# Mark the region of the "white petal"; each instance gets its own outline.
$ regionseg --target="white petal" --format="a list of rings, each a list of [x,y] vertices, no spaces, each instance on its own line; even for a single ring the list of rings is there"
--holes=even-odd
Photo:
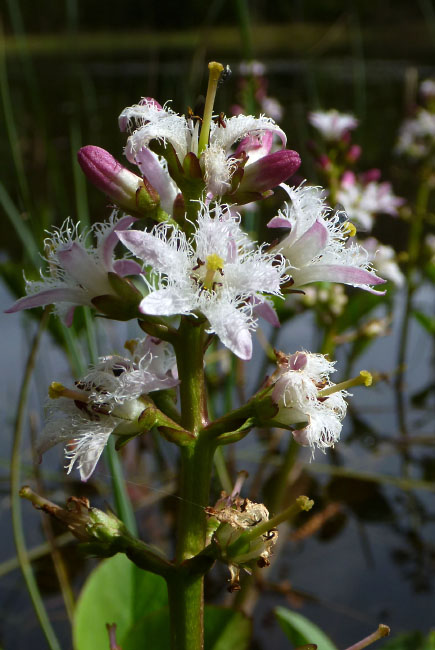
[[[152,292],[142,300],[139,306],[139,310],[142,314],[168,316],[179,314],[187,314],[195,308],[195,304],[191,293],[183,294],[178,286],[172,286],[161,289]]]
[[[165,241],[165,236],[170,230],[163,224],[154,229],[153,234],[146,231],[129,230],[117,232],[119,238],[126,247],[136,256],[143,260],[146,265],[151,265],[154,271],[169,274],[172,272],[176,274],[186,267],[186,239],[184,233],[178,231],[169,238],[169,241]]]
[[[210,136],[210,143],[218,143],[228,154],[233,144],[245,137],[251,135],[261,136],[261,134],[270,131],[276,133],[280,138],[284,147],[286,140],[286,135],[271,118],[262,117],[258,118],[251,116],[239,115],[225,120],[225,128],[215,123],[212,124]]]
[[[236,308],[235,304],[221,300],[219,301],[210,301],[210,304],[203,309],[204,314],[206,315],[210,323],[210,332],[214,332],[219,337],[223,344],[227,347],[242,360],[249,360],[252,355],[252,339],[250,329],[252,326],[252,322],[249,317],[240,309]]]

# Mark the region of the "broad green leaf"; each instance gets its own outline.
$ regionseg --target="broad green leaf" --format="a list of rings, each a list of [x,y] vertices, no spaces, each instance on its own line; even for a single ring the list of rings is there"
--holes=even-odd
[[[249,650],[251,638],[251,622],[243,613],[232,610],[213,606],[206,606],[204,620],[205,633],[204,637],[205,650]],[[118,637],[118,641],[124,650],[136,650],[144,646],[157,650],[167,650],[170,646],[170,629],[168,608],[166,607],[158,611],[144,616],[133,626],[124,638]]]
[[[121,553],[102,562],[92,573],[85,584],[78,602],[73,628],[74,646],[75,650],[92,650],[108,647],[108,635],[105,623],[116,623],[116,633],[117,643],[125,650],[136,650],[143,647],[148,647],[154,650],[167,650],[170,646],[170,628],[166,586],[164,580],[158,576],[139,569]],[[210,606],[205,608],[205,650],[248,650],[251,637],[251,621],[241,613],[233,610]]]
[[[251,635],[251,622],[243,613],[230,609],[212,606],[205,606],[205,650],[246,650],[250,647]]]
[[[313,644],[318,646],[319,650],[337,650],[337,648],[325,633],[316,625],[300,614],[283,607],[276,607],[275,614],[281,627],[289,640],[296,646],[307,644]]]
[[[123,638],[139,618],[146,612],[150,614],[159,610],[167,604],[166,586],[164,580],[158,576],[139,569],[121,553],[111,558],[102,562],[92,573],[85,584],[78,601],[73,628],[74,650],[92,650],[108,647],[108,636],[105,623],[117,623],[117,639],[121,647]]]

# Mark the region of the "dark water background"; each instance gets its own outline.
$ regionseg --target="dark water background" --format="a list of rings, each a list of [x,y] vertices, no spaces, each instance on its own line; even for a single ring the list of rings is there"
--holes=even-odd
[[[2,182],[25,220],[39,219],[35,233],[52,223],[60,224],[67,215],[83,219],[87,210],[95,222],[108,215],[103,197],[80,179],[74,152],[86,143],[102,146],[121,160],[124,136],[117,131],[117,114],[143,96],[154,96],[162,103],[172,97],[174,110],[184,112],[204,86],[206,61],[216,58],[236,69],[244,51],[234,12],[227,3],[212,3],[207,17],[195,3],[152,8],[149,13],[131,1],[122,15],[108,2],[98,20],[83,4],[69,2],[44,16],[23,2],[23,18],[31,56],[6,51],[7,75],[18,139],[11,144],[21,150],[31,200],[25,203],[11,152],[8,124],[1,140]],[[266,592],[254,615],[256,640],[263,650],[289,647],[270,610],[277,604],[292,606],[322,627],[342,648],[369,634],[380,622],[390,625],[395,635],[408,630],[428,631],[434,623],[435,527],[435,470],[434,443],[400,445],[395,393],[392,384],[382,383],[372,390],[356,389],[341,441],[334,453],[317,453],[313,462],[303,450],[305,491],[321,503],[328,498],[341,503],[341,514],[311,538],[300,543],[288,540],[266,578],[272,582],[288,581],[293,589],[290,602],[282,595]],[[281,123],[288,136],[288,146],[302,153],[304,175],[315,183],[315,173],[307,151],[306,111],[321,107],[353,112],[362,120],[356,140],[364,146],[361,168],[380,167],[399,196],[412,196],[412,177],[402,174],[391,152],[405,108],[405,83],[416,69],[421,79],[432,73],[435,17],[432,4],[422,1],[416,4],[382,2],[372,14],[362,3],[310,3],[316,8],[304,11],[302,2],[277,3],[277,14],[272,16],[264,3],[251,3],[258,30],[254,35],[254,54],[268,64],[269,95],[278,97],[286,112]],[[14,557],[9,508],[8,471],[16,398],[36,321],[26,316],[1,314],[1,333],[3,435],[0,440],[1,531],[0,561]],[[420,402],[415,398],[433,383],[434,343],[417,322],[411,321],[404,392],[409,436],[433,436],[434,396]],[[0,641],[7,650],[42,649],[46,647],[18,569],[0,578]],[[109,497],[109,471],[101,465],[95,475],[95,485],[84,486],[62,475],[61,449],[49,453],[42,466],[50,498],[61,503],[67,494],[93,494],[101,503]],[[32,385],[29,409],[41,423],[47,384],[54,379],[67,383],[71,373],[63,355],[48,333],[43,340]],[[399,321],[404,308],[404,295],[395,295],[391,334],[372,343],[357,366],[392,373],[397,363]],[[66,648],[70,647],[68,624],[49,559],[36,562],[38,580],[54,623]],[[1,305],[10,306],[12,277],[29,266],[16,233],[4,216],[2,220],[1,263],[14,263],[0,292]],[[290,351],[305,348],[315,351],[316,334],[311,316],[303,314],[280,332],[279,348]],[[98,324],[100,354],[121,348],[124,339],[140,335],[135,324]],[[158,497],[168,490],[167,477],[151,464],[149,450],[145,450],[148,464],[145,482],[138,476],[131,483],[132,493]],[[383,241],[405,250],[407,230],[404,224],[387,217],[376,228]],[[236,449],[237,467],[255,473],[261,446],[253,435]],[[138,510],[138,519],[144,539],[163,539],[156,505]],[[29,549],[43,540],[39,515],[24,503],[26,539]],[[80,586],[92,563],[79,557],[72,546],[65,555],[76,587]],[[217,110],[226,110],[234,100],[238,79],[236,73],[219,93]],[[32,464],[30,434],[26,429],[23,453],[23,480],[28,482]],[[423,285],[414,301],[429,312],[434,303],[433,286]],[[6,13],[7,46],[13,48],[16,16],[11,2]],[[216,593],[225,577],[218,572],[211,576],[210,592]],[[204,31],[204,21],[212,22],[214,8],[220,31]],[[277,37],[265,42],[260,29],[275,26]],[[408,490],[393,482],[406,477],[417,486]],[[182,26],[176,46],[170,34]],[[97,39],[111,30],[105,46]],[[48,35],[60,30],[50,47]],[[344,364],[345,345],[337,356]],[[139,29],[145,25],[147,32],[141,40]],[[27,212],[26,205],[35,205],[35,213]],[[95,39],[83,37],[94,29]],[[131,30],[132,38],[124,38],[124,31]],[[281,37],[287,24],[288,38]]]

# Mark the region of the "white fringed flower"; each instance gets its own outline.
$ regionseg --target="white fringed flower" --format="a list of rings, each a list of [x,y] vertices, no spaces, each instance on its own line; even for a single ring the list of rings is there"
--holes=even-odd
[[[333,363],[327,360],[324,355],[305,352],[297,352],[292,355],[284,356],[280,359],[280,366],[277,379],[272,394],[273,401],[279,406],[279,411],[275,419],[285,425],[308,422],[307,426],[292,433],[298,443],[304,446],[318,447],[323,450],[334,445],[340,437],[342,426],[342,421],[346,413],[347,405],[344,398],[348,393],[342,390],[333,393],[327,397],[319,397],[319,391],[335,385],[329,380],[329,375],[335,371]]]
[[[317,111],[309,113],[308,118],[310,124],[316,128],[327,141],[339,141],[348,131],[355,129],[358,125],[358,121],[353,115],[340,113],[335,108],[328,111]]]
[[[202,203],[195,232],[190,240],[183,231],[161,224],[155,226],[151,232],[132,230],[118,233],[119,238],[129,250],[151,268],[150,279],[146,279],[149,292],[140,304],[139,309],[143,314],[166,316],[201,313],[208,319],[210,326],[208,331],[217,334],[224,344],[242,359],[250,359],[252,352],[252,343],[250,331],[257,326],[252,312],[267,301],[266,295],[280,295],[280,284],[283,279],[284,261],[278,256],[266,253],[263,247],[256,247],[240,227],[240,216],[231,214],[227,206],[216,205],[211,211]]]
[[[90,231],[78,232],[79,224],[75,225],[68,218],[60,228],[55,228],[52,234],[45,241],[46,260],[49,267],[49,274],[45,275],[41,274],[42,279],[37,281],[26,281],[26,291],[28,295],[18,300],[7,312],[11,313],[22,310],[55,303],[57,314],[62,317],[67,325],[71,325],[75,308],[79,305],[92,306],[92,299],[100,295],[113,294],[113,290],[108,279],[108,273],[113,272],[121,276],[140,273],[140,266],[130,259],[114,259],[114,250],[118,240],[115,234],[117,230],[128,228],[136,219],[130,216],[117,217],[117,213],[113,212],[108,222],[94,224]],[[87,241],[90,235],[94,235],[96,242],[95,246],[88,246]]]
[[[198,150],[200,126],[199,120],[176,114],[167,104],[163,107],[153,99],[143,98],[140,103],[124,109],[118,119],[122,131],[129,129],[133,131],[128,139],[125,154],[130,162],[138,164],[145,176],[149,177],[149,169],[152,168],[154,176],[158,176],[155,171],[159,159],[151,152],[144,154],[153,140],[172,145],[181,166],[187,154],[192,153],[198,157],[205,176],[207,194],[211,196],[220,196],[228,191],[235,166],[234,161],[231,157],[232,148],[238,142],[249,137],[255,137],[261,142],[264,135],[270,132],[278,134],[284,146],[287,138],[284,133],[271,118],[239,115],[212,123],[210,129],[209,144],[201,154]],[[165,170],[168,182],[174,184]],[[249,166],[249,150],[247,150],[248,162]],[[270,152],[265,148],[264,155]],[[159,182],[159,186],[164,184]]]
[[[47,408],[47,422],[38,445],[38,453],[43,453],[58,443],[66,443],[66,454],[68,474],[75,464],[80,471],[81,480],[85,481],[91,476],[111,434],[127,434],[139,432],[143,429],[138,421],[139,417],[147,407],[140,397],[154,391],[173,387],[179,383],[171,371],[175,366],[175,358],[167,343],[151,338],[147,338],[141,341],[130,341],[128,346],[132,351],[131,359],[116,355],[101,358],[83,379],[77,382],[74,391],[57,384],[52,384],[50,391],[51,400]]]
[[[287,228],[290,232],[275,248],[284,256],[288,262],[287,271],[293,282],[292,287],[297,288],[313,282],[321,281],[340,282],[364,289],[374,293],[381,293],[372,289],[370,285],[382,284],[386,281],[378,277],[372,269],[366,251],[357,244],[346,245],[350,230],[346,213],[333,214],[324,201],[324,189],[302,185],[295,189],[281,184],[289,196],[291,202],[286,202],[282,211],[267,224],[271,228]]]

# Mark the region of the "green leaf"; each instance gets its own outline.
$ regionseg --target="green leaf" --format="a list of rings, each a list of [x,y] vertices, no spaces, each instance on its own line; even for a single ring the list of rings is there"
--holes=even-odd
[[[123,555],[119,554],[104,561],[95,569],[86,582],[78,601],[73,628],[74,650],[91,650],[108,648],[108,635],[105,623],[116,623],[116,633],[117,643],[125,650],[136,650],[144,646],[158,650],[167,650],[170,646],[170,631],[166,584],[162,578],[138,568]],[[251,622],[244,614],[230,609],[211,606],[205,608],[205,650],[248,650],[251,638]]]
[[[295,645],[312,644],[317,645],[320,650],[337,650],[337,648],[325,633],[316,625],[300,614],[283,607],[276,607],[275,614],[281,627],[289,640]]]
[[[204,644],[205,650],[246,650],[250,648],[251,634],[251,622],[243,613],[232,610],[213,606],[206,606],[204,620],[205,633],[204,638]],[[158,611],[144,616],[129,632],[121,641],[121,636],[117,639],[124,650],[135,650],[145,646],[157,650],[167,650],[170,646],[170,633],[169,612],[167,606]]]
[[[92,573],[86,582],[78,602],[73,627],[74,650],[92,650],[108,647],[108,635],[105,625],[109,623],[117,623],[117,641],[122,647],[124,638],[135,623],[146,612],[150,614],[159,610],[167,605],[167,594],[165,581],[160,577],[139,569],[121,553],[111,558],[102,562]]]
[[[241,612],[214,606],[206,606],[205,611],[205,619],[204,623],[205,629],[205,650],[246,650],[250,647],[252,626],[250,620]]]

